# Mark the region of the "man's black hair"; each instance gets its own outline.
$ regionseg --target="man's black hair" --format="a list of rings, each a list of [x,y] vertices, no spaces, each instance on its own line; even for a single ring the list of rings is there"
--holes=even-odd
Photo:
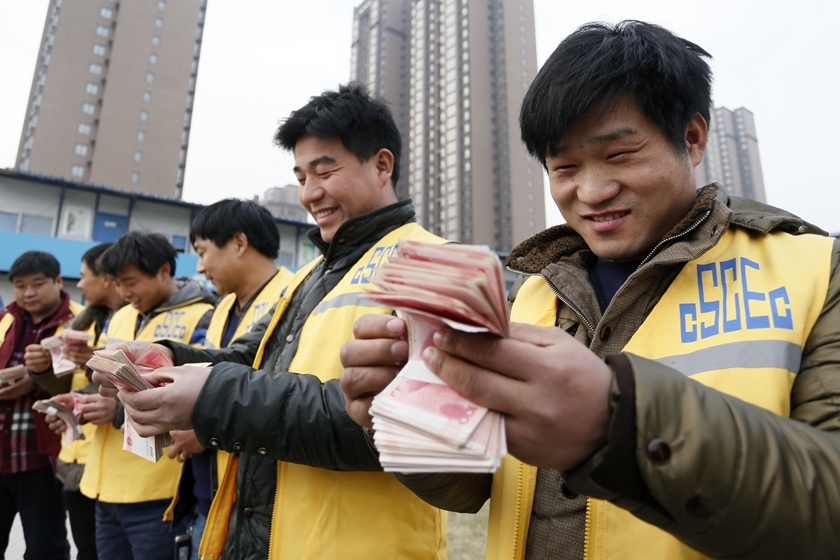
[[[102,256],[109,248],[113,246],[113,243],[102,243],[92,247],[85,252],[82,257],[82,260],[91,271],[98,277],[102,272],[100,260]]]
[[[522,103],[520,114],[521,135],[528,151],[545,165],[546,158],[554,156],[567,131],[586,111],[599,104],[602,115],[624,96],[637,103],[643,113],[659,127],[681,154],[686,152],[685,132],[690,121],[697,112],[709,123],[711,99],[711,70],[703,57],[712,58],[705,50],[659,26],[629,19],[613,26],[603,23],[586,23],[562,41],[537,74]]]
[[[16,277],[33,274],[42,273],[48,278],[55,279],[60,276],[60,265],[57,259],[52,255],[48,253],[40,251],[29,251],[22,254],[15,260],[10,268],[8,275],[11,281]]]
[[[358,158],[361,163],[366,162],[381,149],[387,149],[395,156],[391,178],[391,184],[396,187],[399,176],[399,166],[402,144],[399,132],[390,111],[384,101],[370,96],[362,85],[357,82],[339,86],[338,91],[325,91],[320,96],[312,97],[306,105],[295,111],[280,125],[274,137],[275,143],[287,151],[293,152],[296,144],[302,137],[309,136],[320,138],[339,138],[346,149]]]
[[[156,276],[165,263],[170,263],[170,276],[175,277],[177,251],[163,235],[156,233],[131,232],[122,235],[103,255],[100,261],[101,271],[116,277],[125,266],[135,265],[140,271],[149,276]]]
[[[243,233],[248,240],[249,244],[262,254],[272,260],[278,257],[280,238],[277,226],[270,212],[264,207],[254,201],[231,199],[225,199],[202,209],[196,216],[190,229],[190,240],[193,245],[197,238],[211,240],[217,247],[222,248],[238,233]]]

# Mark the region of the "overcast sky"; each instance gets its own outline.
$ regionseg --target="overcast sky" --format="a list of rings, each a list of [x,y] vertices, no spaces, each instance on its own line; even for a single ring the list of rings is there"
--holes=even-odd
[[[760,0],[677,2],[670,0],[592,0],[588,1],[534,0],[538,64],[542,63],[561,40],[581,24],[595,20],[640,19],[657,23],[700,45],[714,56],[715,104],[734,109],[744,106],[754,112],[768,202],[793,212],[829,230],[840,231],[840,198],[837,173],[832,171],[840,125],[837,23],[840,19],[840,0],[806,0],[795,2]],[[249,197],[273,186],[294,183],[292,158],[273,147],[271,139],[278,121],[316,94],[349,80],[352,9],[362,0],[243,0],[209,0],[184,188],[184,200],[209,203],[228,196]],[[0,0],[0,167],[13,167],[47,7],[48,0]],[[549,199],[548,223],[562,220]]]

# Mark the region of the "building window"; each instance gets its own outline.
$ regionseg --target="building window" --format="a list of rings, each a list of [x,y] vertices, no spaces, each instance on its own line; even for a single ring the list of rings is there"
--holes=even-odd
[[[84,175],[84,166],[80,165],[73,165],[70,172],[72,177],[82,178]]]
[[[97,25],[96,29],[96,33],[98,36],[105,37],[109,37],[110,35],[110,31],[109,27],[102,25]]]
[[[133,155],[134,162],[140,163],[142,160],[143,155],[141,151],[135,151],[134,156]]]
[[[92,128],[90,124],[86,123],[79,123],[78,128],[77,130],[79,134],[87,135],[91,135]]]
[[[99,91],[99,85],[91,82],[87,82],[85,88],[85,92],[92,95],[97,95]]]
[[[99,64],[95,63],[90,63],[89,66],[89,72],[92,74],[97,75],[101,75],[103,70],[103,66]]]
[[[92,103],[88,102],[84,102],[83,104],[82,102],[82,112],[85,114],[93,115],[95,112],[96,106]]]
[[[152,95],[150,91],[144,91],[142,97],[143,101],[146,102],[150,102],[152,98]]]
[[[166,2],[163,0],[159,0],[158,3],[158,9],[160,10],[164,10],[166,6]]]
[[[153,83],[155,78],[155,77],[154,73],[151,72],[147,72],[146,77],[146,82],[149,83]]]
[[[142,142],[145,141],[146,134],[145,131],[138,131],[137,136],[137,140],[138,142]]]
[[[156,64],[158,59],[158,55],[154,53],[151,53],[149,57],[149,63],[152,64]]]
[[[152,40],[152,45],[155,46],[159,46],[160,44],[160,37],[157,35],[153,35]]]
[[[93,54],[100,56],[105,56],[107,50],[105,46],[101,44],[95,43],[93,46]]]
[[[53,232],[52,223],[52,218],[23,214],[21,219],[20,232],[25,233],[29,233],[39,235],[51,236]]]
[[[187,240],[185,236],[173,235],[172,238],[172,244],[175,249],[180,252],[184,252],[187,246],[186,242]]]
[[[110,8],[105,7],[101,7],[100,10],[99,15],[104,18],[109,19],[113,18],[113,10]]]
[[[10,231],[12,232],[16,231],[17,227],[18,214],[8,212],[0,211],[0,231]]]
[[[162,28],[163,24],[163,19],[160,17],[156,17],[155,20],[154,24],[156,28]]]
[[[85,144],[80,143],[76,143],[74,149],[74,153],[77,155],[82,156],[86,156],[88,153],[88,146]]]
[[[149,114],[148,111],[144,110],[141,110],[140,116],[140,120],[141,122],[145,122],[148,121]]]
[[[130,179],[132,183],[136,183],[139,182],[140,176],[139,172],[132,172],[130,176]]]

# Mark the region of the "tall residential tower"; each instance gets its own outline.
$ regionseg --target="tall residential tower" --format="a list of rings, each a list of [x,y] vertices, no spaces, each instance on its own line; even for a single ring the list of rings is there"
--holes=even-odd
[[[489,245],[493,249],[506,252],[521,241],[541,231],[545,226],[542,169],[537,161],[529,158],[519,136],[518,116],[522,98],[537,70],[532,0],[367,0],[356,12],[353,55],[355,79],[371,84],[372,69],[379,68],[388,84],[394,71],[408,76],[407,87],[404,81],[398,96],[370,88],[390,102],[396,113],[407,103],[408,125],[400,131],[408,140],[404,147],[408,164],[400,180],[414,202],[419,222],[431,231],[456,241]],[[407,6],[407,58],[400,67],[391,62],[394,52],[365,38],[359,29],[398,28],[382,20],[402,7]]]
[[[701,164],[696,168],[697,187],[716,181],[724,185],[728,193],[753,199],[762,202],[766,201],[754,116],[752,112],[743,107],[732,111],[724,107],[714,108],[709,129],[709,137]]]
[[[206,4],[206,0],[134,0],[127,2],[108,0],[50,0],[47,16],[16,162],[20,170],[175,198],[181,198]]]

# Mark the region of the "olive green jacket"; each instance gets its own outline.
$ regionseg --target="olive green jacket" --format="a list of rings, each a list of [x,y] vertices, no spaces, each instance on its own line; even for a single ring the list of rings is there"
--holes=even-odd
[[[790,420],[686,379],[683,375],[657,362],[625,354],[609,359],[617,374],[610,397],[611,423],[608,444],[571,472],[561,473],[540,468],[528,538],[527,559],[582,558],[584,508],[577,507],[575,494],[609,500],[646,521],[660,527],[702,553],[715,558],[832,558],[840,555],[840,409],[840,243],[836,241],[831,259],[831,278],[824,307],[803,349],[801,366],[791,392]],[[603,357],[619,353],[657,303],[685,264],[710,250],[727,228],[736,227],[756,232],[784,231],[793,234],[825,232],[786,212],[755,201],[728,196],[718,184],[699,189],[694,208],[651,253],[616,295],[602,317],[587,271],[595,257],[580,237],[567,225],[550,228],[520,245],[510,254],[509,267],[526,274],[542,274],[561,289],[566,303],[558,310],[558,325]],[[423,498],[440,508],[474,512],[489,496],[489,475],[403,475],[402,481]],[[673,438],[690,431],[692,435],[663,469],[653,463],[646,450],[651,440]]]

